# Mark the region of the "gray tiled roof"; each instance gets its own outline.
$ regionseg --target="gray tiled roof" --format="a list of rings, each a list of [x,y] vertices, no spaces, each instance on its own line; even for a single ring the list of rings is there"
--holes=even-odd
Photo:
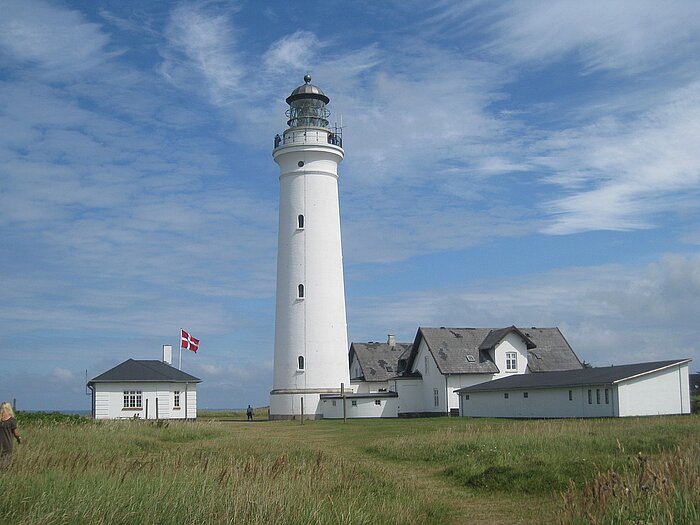
[[[389,377],[393,377],[397,374],[398,360],[411,347],[411,343],[398,343],[391,347],[388,343],[371,342],[369,343],[352,343],[350,348],[349,357],[349,362],[352,362],[353,354],[357,356],[361,369],[365,381],[386,381]]]
[[[200,379],[175,368],[159,360],[139,360],[130,359],[103,373],[90,380],[87,384],[92,384],[98,382],[139,382],[143,381],[152,382],[201,382]]]
[[[517,328],[513,327],[503,328],[422,328],[418,330],[408,364],[411,370],[421,339],[425,341],[436,362],[441,374],[491,374],[500,372],[487,353],[486,349],[493,346],[510,332],[514,330],[523,334],[527,345],[530,349],[528,353],[528,368],[533,372],[578,369],[583,368],[581,363],[558,328]]]
[[[531,374],[520,374],[482,383],[457,390],[466,393],[510,390],[532,388],[551,388],[590,385],[610,385],[638,375],[647,373],[667,367],[689,361],[689,359],[673,360],[633,364],[596,368],[588,368]]]

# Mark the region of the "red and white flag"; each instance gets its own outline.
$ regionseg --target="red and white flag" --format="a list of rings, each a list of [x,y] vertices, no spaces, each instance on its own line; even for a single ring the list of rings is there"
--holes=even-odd
[[[185,330],[181,329],[181,348],[190,350],[196,353],[198,349],[199,343],[199,339],[194,338]]]

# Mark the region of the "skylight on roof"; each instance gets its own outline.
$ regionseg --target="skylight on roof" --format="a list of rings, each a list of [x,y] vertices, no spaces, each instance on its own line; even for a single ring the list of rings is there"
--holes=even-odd
[[[393,367],[391,366],[386,366],[385,370],[388,372],[393,372]]]
[[[467,354],[466,358],[468,362],[473,363],[475,362],[475,357],[473,355],[469,354]]]

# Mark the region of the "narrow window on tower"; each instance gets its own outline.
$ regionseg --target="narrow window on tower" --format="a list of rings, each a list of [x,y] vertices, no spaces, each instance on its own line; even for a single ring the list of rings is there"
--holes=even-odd
[[[304,356],[298,356],[298,370],[304,370],[305,364],[304,360]]]
[[[298,298],[304,298],[304,286],[303,284],[299,284],[298,287]]]
[[[305,215],[302,214],[298,215],[298,229],[304,229],[305,225],[304,220],[304,216]]]

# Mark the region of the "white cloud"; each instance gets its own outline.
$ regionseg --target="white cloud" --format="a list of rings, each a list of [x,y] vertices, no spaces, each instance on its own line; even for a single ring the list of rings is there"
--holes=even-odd
[[[322,47],[316,35],[307,31],[296,31],[295,33],[286,36],[272,44],[263,57],[266,67],[270,70],[278,72],[289,72],[298,73],[303,70],[308,69],[315,60],[315,55]]]
[[[161,73],[174,84],[184,89],[195,90],[199,87],[206,88],[214,104],[226,105],[237,95],[244,72],[244,68],[239,59],[236,38],[231,21],[231,13],[227,11],[220,13],[211,13],[204,10],[200,4],[183,4],[173,10],[165,33],[169,46],[163,49],[164,60],[160,67]]]
[[[639,361],[688,357],[700,360],[700,348],[696,335],[696,326],[700,311],[700,256],[669,255],[652,264],[640,267],[617,265],[570,268],[502,280],[492,279],[466,289],[449,289],[429,291],[410,290],[393,297],[362,297],[362,305],[349,304],[350,326],[363,326],[367,332],[351,334],[354,340],[373,340],[394,332],[404,341],[412,340],[417,326],[499,327],[514,324],[520,326],[559,326],[580,358],[599,366]]]
[[[0,19],[0,51],[16,61],[35,63],[52,77],[60,77],[89,69],[109,58],[105,49],[109,42],[109,36],[101,31],[100,25],[86,21],[82,13],[53,6],[47,3],[33,0],[8,0],[3,3]]]
[[[53,369],[52,375],[54,378],[64,382],[72,382],[76,380],[76,376],[73,372],[69,370],[64,368],[57,367]]]
[[[436,25],[442,36],[461,38],[465,32],[485,32],[491,41],[480,46],[483,50],[517,63],[537,66],[565,58],[574,58],[580,61],[588,72],[602,70],[633,73],[658,67],[663,67],[695,53],[697,35],[700,30],[700,6],[697,2],[675,1],[660,3],[653,0],[620,0],[613,2],[598,0],[583,2],[572,0],[549,1],[543,0],[516,0],[488,5],[479,2],[443,3],[435,8],[428,25]]]
[[[553,133],[533,147],[539,154],[532,162],[554,172],[546,181],[561,187],[565,194],[543,204],[544,208],[554,216],[552,222],[544,231],[557,234],[600,229],[636,229],[653,227],[657,215],[679,212],[685,199],[697,195],[700,184],[700,111],[700,82],[695,82],[683,88],[672,91],[661,97],[657,107],[631,118],[603,117],[590,125]]]

